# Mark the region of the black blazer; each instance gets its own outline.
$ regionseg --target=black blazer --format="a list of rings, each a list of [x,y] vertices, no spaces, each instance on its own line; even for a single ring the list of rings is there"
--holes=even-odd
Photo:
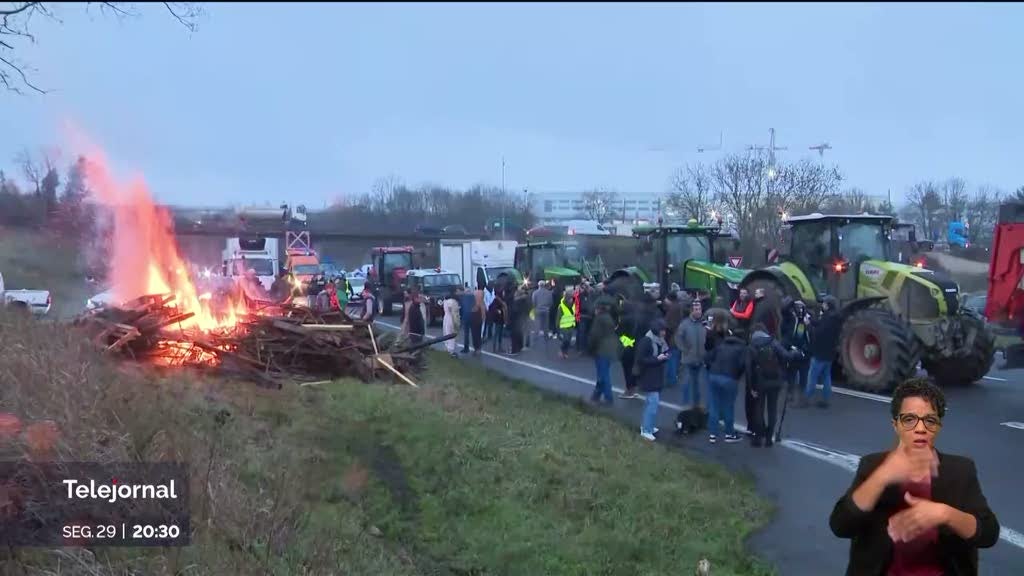
[[[939,545],[947,576],[976,576],[978,572],[978,548],[991,548],[998,540],[1000,527],[982,492],[973,460],[966,457],[939,453],[939,476],[932,479],[932,501],[944,503],[977,518],[977,532],[970,540],[963,540],[948,528],[939,527]],[[871,512],[862,512],[852,500],[851,494],[881,464],[888,453],[882,452],[862,457],[852,485],[836,504],[830,518],[830,526],[835,536],[852,539],[846,576],[885,576],[891,560],[894,545],[887,533],[888,518],[902,506],[903,491],[896,485],[888,486]]]

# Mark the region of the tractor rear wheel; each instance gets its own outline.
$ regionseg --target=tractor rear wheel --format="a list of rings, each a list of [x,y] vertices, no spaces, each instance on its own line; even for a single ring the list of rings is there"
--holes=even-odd
[[[632,301],[639,300],[643,294],[644,290],[643,285],[639,278],[630,274],[621,274],[614,277],[607,282],[605,288],[605,292],[612,296],[621,295],[624,299]]]
[[[956,356],[948,358],[926,359],[922,362],[923,367],[939,386],[943,387],[971,385],[981,380],[991,369],[995,356],[995,342],[994,335],[981,319],[973,316],[965,316],[960,320],[969,334],[973,333],[973,339],[970,344],[970,353],[966,356]]]
[[[843,324],[840,337],[839,352],[846,384],[851,387],[862,391],[889,393],[900,383],[916,374],[920,353],[916,338],[911,330],[885,309],[869,308],[854,312]]]

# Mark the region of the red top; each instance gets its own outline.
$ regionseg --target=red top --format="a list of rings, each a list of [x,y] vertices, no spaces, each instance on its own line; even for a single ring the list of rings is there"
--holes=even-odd
[[[741,311],[736,307],[742,304],[738,300],[733,303],[731,308],[731,312],[737,319],[744,320],[748,320],[752,317],[754,303],[753,300],[748,300]]]
[[[942,566],[938,541],[938,529],[934,528],[923,533],[910,542],[894,542],[893,553],[887,576],[943,576],[945,572]],[[917,498],[931,499],[931,479],[929,478],[921,482],[904,484],[901,492],[908,492]],[[898,512],[910,507],[904,501]]]

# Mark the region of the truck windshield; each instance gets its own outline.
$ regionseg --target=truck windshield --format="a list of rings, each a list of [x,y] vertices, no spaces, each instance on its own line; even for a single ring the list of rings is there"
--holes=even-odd
[[[310,264],[304,264],[300,265],[296,265],[292,270],[292,273],[302,275],[315,275],[320,273],[321,269],[318,265]]]
[[[411,262],[411,254],[407,253],[387,253],[383,255],[382,268],[387,271],[393,270],[397,268],[409,269],[412,267]]]
[[[888,260],[889,245],[885,230],[880,222],[858,222],[854,221],[839,227],[839,246],[840,254],[849,261],[855,263],[870,259],[879,260]]]
[[[707,236],[695,234],[669,234],[667,238],[667,249],[668,263],[675,264],[679,264],[687,260],[694,259],[706,261],[710,261],[710,254]]]
[[[500,275],[505,274],[513,278],[518,278],[518,273],[514,268],[510,267],[493,267],[495,268],[487,267],[486,272],[488,282],[493,282],[497,280]]]
[[[456,274],[437,274],[437,275],[423,276],[423,286],[426,288],[448,286],[461,286],[462,284],[460,277]]]
[[[258,276],[273,276],[274,274],[272,259],[253,259],[234,259],[229,262],[229,275],[240,276],[244,275],[248,269],[254,269]]]

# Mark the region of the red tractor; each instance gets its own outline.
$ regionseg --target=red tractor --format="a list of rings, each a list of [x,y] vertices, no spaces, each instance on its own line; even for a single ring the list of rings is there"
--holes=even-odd
[[[1004,345],[1007,367],[1024,365],[1024,347],[1020,339],[1024,334],[1024,251],[1024,203],[1008,203],[1000,206],[998,222],[995,229],[990,260],[988,289],[984,309],[984,315],[1002,341],[1010,340],[1010,345]]]
[[[393,304],[404,302],[403,284],[408,271],[414,268],[413,263],[413,254],[414,250],[412,246],[400,247],[376,247],[372,249],[372,264],[369,274],[369,280],[373,282],[375,297],[378,303],[378,311],[381,316],[388,316],[392,314]]]

